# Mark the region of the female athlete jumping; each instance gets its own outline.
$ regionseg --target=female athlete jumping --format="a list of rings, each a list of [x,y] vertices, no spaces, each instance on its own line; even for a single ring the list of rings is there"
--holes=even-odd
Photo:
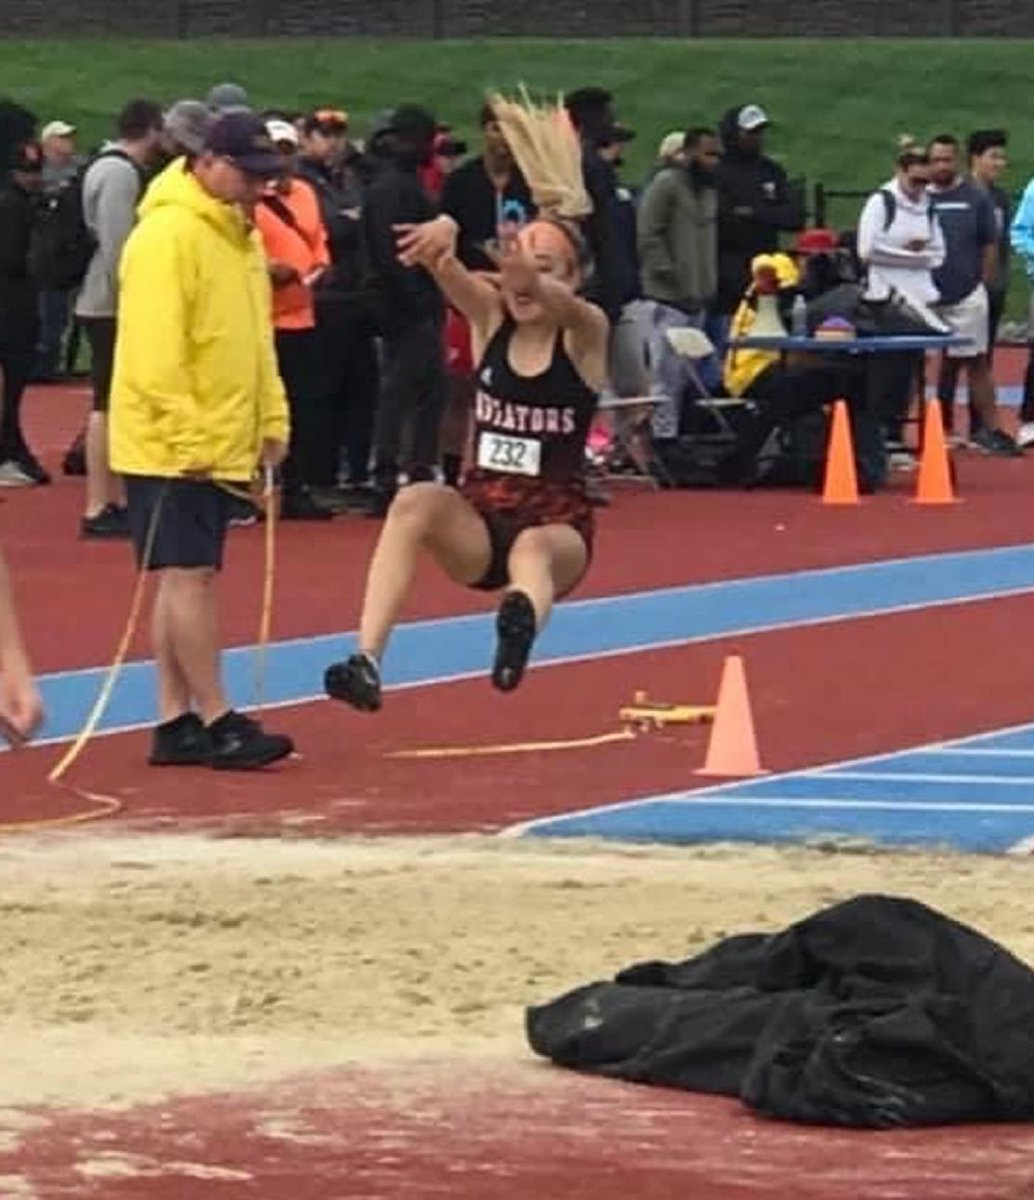
[[[503,233],[496,281],[469,272],[455,256],[457,225],[448,217],[398,230],[400,259],[406,266],[422,266],[432,274],[449,302],[470,321],[477,369],[473,465],[458,490],[435,483],[415,483],[401,490],[393,502],[370,566],[359,632],[359,654],[326,670],[326,693],[363,711],[377,711],[381,704],[380,658],[413,581],[419,553],[426,549],[456,583],[489,590],[507,589],[497,615],[497,646],[491,680],[500,691],[511,691],[520,683],[535,637],[549,616],[554,600],[569,593],[582,578],[591,559],[595,513],[584,484],[585,443],[606,372],[608,325],[603,312],[577,295],[588,268],[582,237],[572,221],[547,212],[520,230]],[[585,212],[579,174],[566,193]],[[567,138],[570,132],[556,123],[553,136]]]

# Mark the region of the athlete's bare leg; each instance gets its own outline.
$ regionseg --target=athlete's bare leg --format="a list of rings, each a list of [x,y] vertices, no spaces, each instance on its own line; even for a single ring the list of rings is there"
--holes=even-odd
[[[492,550],[486,524],[466,499],[454,489],[434,483],[416,483],[401,489],[391,505],[369,568],[359,631],[359,655],[328,668],[324,681],[328,694],[365,711],[376,711],[380,706],[379,661],[411,588],[421,551],[428,552],[454,582],[470,586],[482,577],[490,566]]]

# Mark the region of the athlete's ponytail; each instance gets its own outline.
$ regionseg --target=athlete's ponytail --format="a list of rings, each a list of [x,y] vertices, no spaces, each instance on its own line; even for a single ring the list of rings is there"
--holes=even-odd
[[[488,102],[516,162],[527,182],[534,201],[542,216],[578,221],[592,212],[592,203],[585,188],[580,140],[560,99],[554,104],[535,104],[522,86],[517,100],[511,100],[499,94],[491,96]]]

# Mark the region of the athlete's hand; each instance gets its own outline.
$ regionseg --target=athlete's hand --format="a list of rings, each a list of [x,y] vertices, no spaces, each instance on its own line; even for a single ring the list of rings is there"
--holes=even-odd
[[[458,224],[450,217],[443,214],[431,221],[418,224],[401,224],[393,226],[397,242],[399,261],[406,267],[422,266],[433,267],[442,257],[455,253]]]
[[[42,721],[44,713],[41,698],[27,669],[19,669],[0,671],[0,735],[14,748],[24,745],[34,734]]]
[[[533,258],[526,253],[514,232],[501,240],[501,247],[499,252],[493,256],[499,271],[500,281],[508,290],[519,294],[534,295],[538,290],[541,283],[541,274]]]
[[[263,440],[260,456],[260,461],[263,468],[275,469],[283,463],[287,456],[288,446],[282,441],[267,438]]]

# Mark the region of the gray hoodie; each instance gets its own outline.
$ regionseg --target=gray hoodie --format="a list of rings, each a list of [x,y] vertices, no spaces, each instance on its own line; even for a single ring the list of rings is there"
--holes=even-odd
[[[717,230],[718,198],[716,188],[708,186],[696,187],[686,168],[662,169],[650,182],[640,201],[638,220],[638,235],[643,294],[648,298],[692,314],[708,307],[715,297],[718,283]]]
[[[119,262],[124,244],[135,223],[137,206],[141,192],[141,178],[138,169],[125,157],[113,154],[97,159],[88,169],[83,182],[83,209],[85,224],[96,240],[97,248],[91,261],[76,303],[76,315],[85,318],[114,318],[117,310],[117,286]],[[117,143],[104,146],[103,153],[117,148]]]

